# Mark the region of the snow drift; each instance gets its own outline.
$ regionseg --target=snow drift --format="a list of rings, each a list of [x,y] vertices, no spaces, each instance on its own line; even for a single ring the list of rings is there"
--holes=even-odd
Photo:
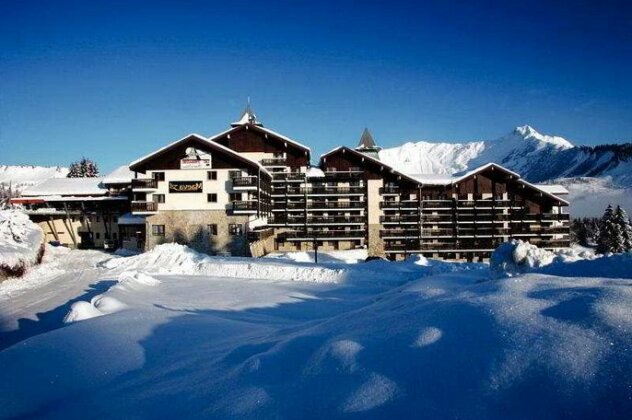
[[[10,276],[19,276],[23,275],[27,268],[40,262],[44,251],[44,234],[39,226],[30,221],[27,215],[17,210],[0,210],[0,280]]]
[[[632,410],[632,355],[628,350],[632,345],[632,271],[623,279],[584,276],[593,269],[609,275],[606,267],[620,264],[625,256],[552,256],[515,242],[511,251],[536,270],[557,266],[569,267],[565,277],[531,272],[491,281],[487,269],[464,270],[460,264],[436,265],[434,261],[420,258],[398,263],[380,261],[345,265],[345,282],[284,281],[201,275],[207,268],[199,265],[198,255],[172,245],[154,250],[153,259],[118,258],[94,269],[102,279],[117,279],[117,285],[78,306],[74,321],[65,327],[33,337],[0,353],[0,417],[75,418],[85,416],[116,418],[321,418],[325,411],[328,417],[408,418],[421,416],[429,418],[623,418]],[[327,269],[327,265],[251,259],[253,265],[276,267],[282,277],[297,269]],[[246,261],[209,258],[204,265],[217,265],[227,273],[244,274],[233,265],[247,265]],[[130,267],[143,265],[144,275]],[[167,265],[180,262],[169,274]],[[195,275],[173,274],[187,270]]]

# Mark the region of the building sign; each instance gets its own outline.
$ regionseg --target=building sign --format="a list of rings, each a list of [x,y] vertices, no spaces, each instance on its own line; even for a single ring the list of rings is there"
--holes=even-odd
[[[207,168],[211,168],[211,158],[210,154],[203,152],[199,151],[192,147],[188,147],[185,152],[187,157],[180,159],[180,169],[188,169]]]
[[[188,169],[207,168],[211,168],[211,160],[209,159],[189,158],[185,158],[180,160],[180,169]]]
[[[203,190],[203,183],[200,181],[170,181],[168,185],[169,187],[169,193],[201,193]]]

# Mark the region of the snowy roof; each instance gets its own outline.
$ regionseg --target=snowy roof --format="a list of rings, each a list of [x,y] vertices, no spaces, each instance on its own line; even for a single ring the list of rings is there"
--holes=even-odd
[[[250,124],[262,126],[262,123],[258,121],[256,115],[252,109],[249,102],[238,121],[231,124],[233,127],[241,125]]]
[[[321,155],[321,160],[331,154],[340,150],[347,151],[381,166],[381,167],[386,168],[392,173],[406,178],[411,181],[418,182],[415,178],[408,174],[398,171],[391,166],[368,154],[363,153],[357,150],[351,149],[345,146],[339,146]]]
[[[539,189],[545,191],[551,194],[558,195],[562,195],[569,194],[569,191],[563,185],[555,184],[533,184]]]
[[[87,196],[104,195],[109,191],[101,185],[104,178],[98,177],[93,178],[51,178],[37,185],[27,188],[22,192],[22,196]]]
[[[262,172],[270,176],[270,173],[259,163],[246,157],[239,153],[214,141],[213,138],[206,138],[196,133],[192,133],[165,146],[141,158],[134,161],[129,164],[130,168],[175,146],[180,143],[185,141],[193,137],[206,143],[213,148],[223,151],[251,164],[256,167]],[[225,133],[232,131],[229,130]],[[220,135],[213,137],[215,138]]]
[[[321,178],[326,177],[324,173],[320,168],[316,167],[310,167],[307,172],[306,175],[307,178]]]
[[[103,184],[114,184],[131,183],[131,179],[135,178],[135,173],[129,169],[129,165],[122,165],[114,170],[104,177]]]

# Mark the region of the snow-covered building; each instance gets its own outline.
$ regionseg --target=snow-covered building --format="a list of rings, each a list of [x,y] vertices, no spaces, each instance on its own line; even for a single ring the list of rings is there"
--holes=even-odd
[[[488,257],[499,244],[513,238],[526,240],[541,247],[553,249],[567,246],[569,242],[569,217],[565,210],[569,203],[561,197],[568,191],[560,186],[530,184],[514,172],[492,162],[458,175],[431,175],[406,173],[380,160],[380,148],[366,128],[356,148],[338,147],[321,156],[317,166],[310,165],[310,149],[302,143],[264,127],[249,105],[239,119],[225,131],[210,137],[190,134],[116,170],[100,182],[104,197],[129,197],[128,211],[118,217],[118,244],[127,248],[150,249],[163,242],[181,242],[207,253],[260,256],[273,250],[342,249],[366,247],[370,256],[398,259],[414,253],[437,258],[475,260]]]
[[[23,206],[25,211],[34,222],[38,223],[45,233],[45,241],[76,247],[103,247],[107,245],[116,245],[119,240],[118,216],[129,210],[129,200],[128,196],[120,194],[118,190],[111,190],[104,183],[104,178],[93,177],[91,178],[50,178],[39,184],[25,189],[20,197],[11,199],[11,204]]]

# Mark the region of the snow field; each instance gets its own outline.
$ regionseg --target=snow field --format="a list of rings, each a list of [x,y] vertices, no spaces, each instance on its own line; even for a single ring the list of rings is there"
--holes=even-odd
[[[418,257],[396,263],[383,261],[343,264],[345,260],[359,260],[358,256],[324,255],[321,264],[306,262],[311,256],[291,254],[256,260],[208,257],[176,245],[163,245],[144,255],[123,258],[101,255],[102,261],[90,264],[84,275],[113,282],[108,288],[68,311],[76,317],[63,328],[44,332],[0,352],[0,417],[81,417],[87,412],[96,417],[287,418],[357,417],[382,418],[541,418],[547,416],[582,418],[618,418],[632,410],[632,355],[627,349],[632,348],[632,270],[625,275],[626,255],[599,257],[578,250],[551,255],[515,242],[501,254],[522,267],[491,279],[487,265],[445,263]],[[37,294],[55,282],[69,282],[63,276],[32,289]],[[69,251],[76,256],[69,265],[82,258],[83,251]],[[613,264],[621,267],[620,273],[607,271]],[[603,275],[589,278],[584,275],[598,271]]]

